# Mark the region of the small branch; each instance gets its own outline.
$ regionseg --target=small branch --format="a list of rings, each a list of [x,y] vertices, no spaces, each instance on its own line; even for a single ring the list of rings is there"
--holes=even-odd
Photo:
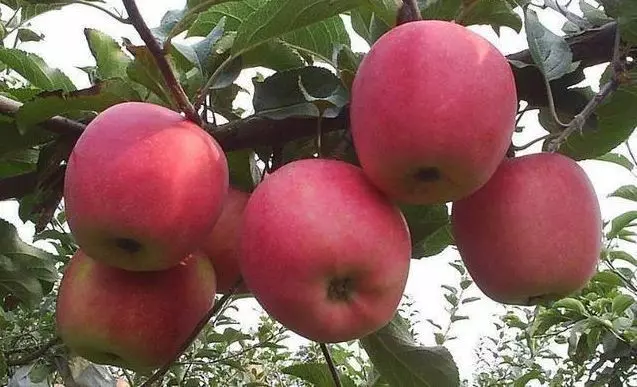
[[[20,358],[12,360],[7,359],[6,364],[9,366],[17,366],[24,365],[28,364],[37,359],[43,355],[51,348],[55,345],[59,344],[61,341],[60,337],[56,337],[44,344],[38,349]]]
[[[134,0],[122,0],[127,11],[129,19],[152,54],[173,96],[181,110],[184,112],[187,118],[201,126],[202,126],[201,118],[193,106],[188,99],[186,94],[177,79],[171,67],[166,58],[164,49],[154,36],[144,21]]]
[[[170,368],[188,348],[208,323],[210,319],[222,309],[224,305],[234,294],[243,281],[239,280],[233,287],[233,288],[218,301],[214,305],[204,317],[199,322],[193,330],[191,334],[182,344],[178,351],[166,364],[147,379],[140,387],[149,387],[159,380],[167,373]]]
[[[89,1],[81,0],[75,0],[75,3],[80,4],[81,4],[92,7],[101,11],[123,24],[132,24],[131,20],[127,18],[125,18],[109,10]]]
[[[342,387],[339,376],[338,371],[332,358],[328,346],[324,343],[320,343],[320,347],[323,354],[326,360],[328,367],[330,370],[334,383],[334,387]]]

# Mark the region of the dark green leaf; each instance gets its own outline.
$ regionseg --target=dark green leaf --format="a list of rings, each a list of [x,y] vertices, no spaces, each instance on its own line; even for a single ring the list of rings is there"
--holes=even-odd
[[[13,49],[0,47],[0,61],[15,71],[36,87],[44,90],[51,91],[62,90],[66,92],[75,90],[75,86],[67,76],[59,70],[50,68],[40,56],[17,49]]]
[[[23,149],[21,150],[17,150],[0,156],[0,178],[21,174],[29,172],[35,171],[39,152],[33,149]]]
[[[127,78],[126,70],[132,59],[125,53],[117,42],[108,35],[100,31],[93,29],[87,28],[83,30],[92,54],[95,59],[97,65],[96,70],[97,75],[100,79],[117,78]]]
[[[601,26],[613,20],[607,16],[604,11],[593,6],[584,0],[579,0],[579,5],[585,19],[593,25],[596,26]]]
[[[130,79],[144,86],[155,94],[166,106],[174,107],[170,93],[168,90],[163,77],[156,64],[155,60],[149,50],[144,46],[137,46],[127,45],[127,49],[134,55],[135,59],[127,66],[127,74]]]
[[[434,234],[444,229],[449,223],[448,209],[446,205],[433,205],[429,206],[415,205],[402,205],[400,208],[407,222],[411,236],[413,249],[412,258],[420,258],[423,256],[430,256],[424,253],[426,252],[430,253],[438,248],[431,249],[432,240],[429,240]]]
[[[387,383],[394,386],[435,387],[458,386],[460,382],[457,366],[448,350],[443,347],[425,347],[418,344],[409,332],[409,326],[398,314],[388,325],[376,332],[361,339],[360,342],[374,365]]]
[[[6,293],[12,294],[27,306],[34,307],[45,294],[49,292],[58,278],[58,271],[54,265],[55,261],[52,255],[22,241],[19,237],[15,226],[5,221],[0,219],[0,289]]]
[[[37,42],[43,39],[45,35],[39,34],[30,29],[24,28],[20,28],[17,33],[17,37],[20,41],[25,42]]]
[[[635,303],[635,301],[633,297],[629,295],[625,294],[619,294],[613,298],[612,305],[612,310],[615,314],[619,315],[623,314],[625,310]]]
[[[529,8],[525,8],[525,25],[530,53],[536,65],[548,80],[554,80],[560,78],[571,70],[572,54],[570,47],[564,38],[556,35],[542,25],[536,13]]]
[[[330,371],[326,363],[319,363],[310,362],[297,364],[283,368],[281,371],[286,374],[298,377],[316,387],[332,387],[334,384]],[[344,387],[355,387],[355,383],[347,375],[340,375],[339,379]]]
[[[3,141],[0,141],[0,157],[8,153],[28,148],[51,141],[55,136],[50,132],[39,128],[35,128],[23,134],[19,131],[16,122],[5,117],[0,116],[0,137]]]
[[[624,185],[608,196],[613,197],[617,197],[632,201],[637,201],[637,186],[631,185]]]
[[[612,239],[618,236],[620,231],[627,227],[629,227],[633,221],[637,219],[637,211],[628,211],[618,216],[612,220],[611,230],[607,234],[607,239]]]
[[[99,83],[89,88],[67,93],[45,93],[26,103],[21,107],[16,115],[18,125],[28,128],[53,116],[75,111],[89,111],[100,112],[113,105],[128,101],[139,101],[140,98],[136,91],[131,87],[129,83],[121,79],[110,79]]]
[[[274,119],[280,119],[292,116],[300,116],[319,117],[319,111],[313,103],[309,102],[304,92],[316,98],[326,99],[335,106],[327,109],[324,113],[325,117],[336,117],[349,98],[348,93],[338,77],[325,68],[315,67],[306,67],[298,69],[277,73],[260,82],[253,80],[255,88],[253,102],[255,114]]]
[[[469,297],[462,300],[462,304],[470,303],[473,302],[477,301],[481,299],[480,297]]]
[[[440,20],[454,20],[458,14],[462,5],[462,0],[425,0],[424,4],[421,8],[423,19]]]
[[[232,51],[235,54],[244,52],[270,39],[281,36],[297,29],[302,28],[359,6],[363,0],[271,0],[261,3],[259,8],[248,17],[239,27]]]
[[[335,48],[342,45],[349,46],[351,42],[342,19],[337,15],[306,27],[294,30],[280,37],[285,43],[294,48],[312,55],[318,56],[321,60],[335,65]]]
[[[481,0],[471,2],[471,4],[464,8],[463,17],[460,23],[464,25],[486,24],[490,25],[496,30],[500,27],[507,26],[519,33],[522,27],[522,21],[519,15],[515,13],[512,6],[505,0],[491,0],[487,1]]]
[[[277,71],[289,70],[301,67],[305,65],[305,61],[296,49],[279,39],[275,39],[258,46],[242,55],[243,63],[243,67],[265,67]]]
[[[212,31],[222,18],[226,17],[225,28],[226,31],[236,31],[245,20],[263,4],[263,0],[243,0],[241,1],[231,1],[215,5],[209,8],[205,11],[198,14],[195,21],[188,30],[188,36],[207,36]]]
[[[386,22],[369,8],[367,7],[361,7],[354,9],[350,12],[352,25],[354,31],[369,43],[372,44],[385,33],[390,30],[390,29],[393,24],[389,24]]]
[[[530,381],[535,380],[543,381],[543,377],[541,372],[539,370],[535,369],[534,369],[517,378],[514,383],[512,387],[525,387]]]
[[[601,283],[615,287],[623,286],[623,280],[615,273],[611,271],[601,271],[594,276],[591,281],[593,282],[597,282]]]

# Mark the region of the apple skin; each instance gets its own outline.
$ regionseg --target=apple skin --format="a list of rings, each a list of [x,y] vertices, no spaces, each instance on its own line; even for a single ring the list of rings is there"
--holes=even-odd
[[[216,275],[217,283],[217,293],[224,294],[230,291],[235,284],[241,277],[241,273],[239,265],[240,242],[241,236],[241,224],[244,210],[250,196],[250,194],[231,187],[230,186],[220,217],[205,242],[201,247],[201,251],[209,257],[213,264]],[[247,289],[244,284],[241,284],[235,293],[248,293]]]
[[[153,104],[134,102],[128,102],[113,106],[101,113],[89,124],[73,149],[66,172],[64,191],[67,219],[73,235],[84,252],[93,258],[117,267],[133,271],[162,270],[174,266],[196,246],[201,244],[212,229],[221,211],[228,189],[228,168],[225,156],[219,145],[199,127],[176,112]]]
[[[468,198],[453,203],[452,214],[452,227],[457,247],[468,270],[478,287],[491,299],[505,304],[532,305],[561,298],[584,287],[595,272],[601,249],[602,225],[599,203],[592,185],[583,169],[573,160],[560,154],[541,153],[505,160],[487,184]]]
[[[264,309],[287,328],[304,337],[319,342],[342,342],[362,337],[386,325],[394,315],[404,290],[409,270],[411,251],[410,234],[401,211],[367,180],[360,168],[341,161],[322,159],[307,159],[292,162],[283,166],[258,185],[247,204],[244,214],[240,266],[247,286]]]
[[[374,183],[394,201],[412,204],[427,204],[442,203],[460,199],[475,191],[491,177],[506,154],[514,129],[518,103],[513,75],[508,61],[490,42],[465,27],[445,21],[426,20],[407,23],[394,28],[376,41],[362,61],[353,82],[350,114],[353,142],[363,170]]]
[[[173,356],[213,305],[216,285],[214,270],[210,261],[200,254],[190,256],[174,267],[163,271],[136,272],[119,269],[92,259],[79,249],[72,258],[62,278],[57,300],[56,313],[57,330],[64,343],[79,355],[93,362],[127,368],[139,372],[148,372],[165,364]]]

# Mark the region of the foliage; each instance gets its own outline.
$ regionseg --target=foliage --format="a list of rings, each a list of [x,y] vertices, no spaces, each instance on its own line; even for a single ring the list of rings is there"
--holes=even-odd
[[[72,4],[100,8],[119,22],[131,21],[97,1],[2,0],[0,71],[0,100],[0,200],[17,199],[22,220],[36,224],[36,240],[46,241],[56,253],[47,253],[20,240],[13,226],[0,220],[0,382],[30,380],[27,384],[82,381],[97,387],[118,376],[137,386],[148,377],[84,363],[55,340],[54,314],[57,279],[76,247],[65,223],[61,191],[64,167],[81,126],[105,108],[124,101],[146,101],[177,109],[175,86],[162,74],[151,49],[88,27],[83,32],[95,65],[82,67],[92,86],[84,88],[26,48],[46,44],[46,31],[39,31],[30,23],[39,16]],[[169,10],[152,32],[164,49],[165,58],[189,100],[203,103],[205,127],[227,149],[232,182],[251,190],[266,172],[288,161],[321,153],[357,162],[346,128],[350,84],[364,53],[354,52],[348,26],[369,45],[395,25],[400,2],[392,0],[247,0],[241,1],[189,0],[183,9]],[[578,160],[601,159],[633,169],[635,161],[610,152],[630,136],[637,124],[637,70],[632,59],[610,64],[599,89],[611,83],[609,94],[598,95],[589,88],[572,88],[583,80],[585,68],[613,60],[615,27],[621,32],[620,58],[634,58],[637,45],[637,11],[634,0],[579,1],[580,16],[550,0],[539,6],[525,0],[418,0],[422,18],[453,20],[464,25],[488,25],[498,33],[505,27],[519,33],[525,26],[529,50],[509,56],[521,99],[527,106],[520,114],[533,110],[539,111],[539,123],[550,133],[543,140],[545,150],[558,140],[557,150]],[[606,244],[599,272],[582,293],[538,308],[511,308],[498,324],[498,336],[485,339],[475,383],[479,385],[523,385],[532,380],[558,386],[584,381],[591,385],[632,383],[637,341],[635,260],[625,245],[634,242],[637,211],[629,211],[605,225]],[[265,315],[251,331],[231,316],[242,300],[228,303],[168,372],[163,382],[170,385],[279,386],[330,386],[329,370],[316,343],[291,349],[288,332]],[[424,347],[413,337],[413,314],[403,312],[386,327],[360,341],[330,346],[344,386],[450,386],[460,384],[458,369],[444,345],[452,339],[451,326],[468,318],[460,313],[461,306],[478,300],[464,294],[472,283],[460,261],[452,263],[461,276],[458,286],[444,285],[450,320],[446,327],[430,320],[437,347]],[[402,207],[411,231],[415,259],[437,255],[453,244],[447,205]],[[543,7],[563,14],[565,37],[548,30],[537,13]],[[237,97],[247,92],[235,82],[249,70],[253,76],[252,104],[236,106]],[[636,186],[619,187],[614,196],[636,202]],[[581,122],[573,118],[592,104],[597,104]],[[573,121],[570,135],[556,119]],[[320,149],[315,145],[317,129],[321,134]]]

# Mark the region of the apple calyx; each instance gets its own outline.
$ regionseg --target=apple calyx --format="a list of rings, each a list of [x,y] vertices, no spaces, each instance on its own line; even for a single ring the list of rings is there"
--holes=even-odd
[[[355,282],[353,278],[349,277],[336,277],[331,280],[328,285],[327,295],[329,300],[340,302],[347,302],[351,300],[354,288]]]
[[[441,180],[441,173],[439,169],[435,167],[422,167],[417,170],[414,176],[417,181],[426,182],[435,182]]]
[[[142,250],[142,244],[134,239],[128,238],[115,238],[115,245],[126,253],[131,254],[136,254]]]

